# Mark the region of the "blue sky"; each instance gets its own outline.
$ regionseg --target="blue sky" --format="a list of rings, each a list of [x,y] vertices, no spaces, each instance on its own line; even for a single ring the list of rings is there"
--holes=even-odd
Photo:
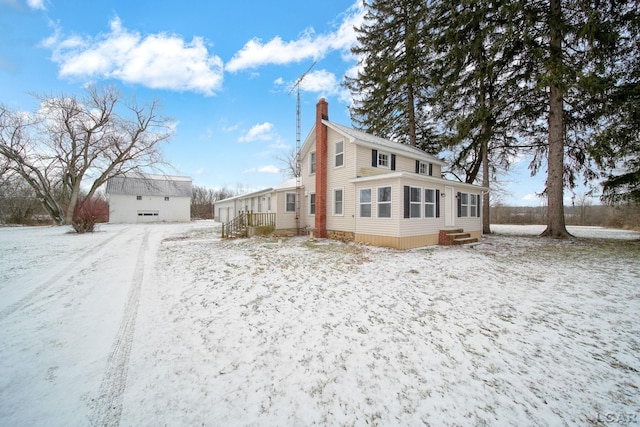
[[[284,157],[296,144],[296,97],[291,85],[317,60],[301,84],[301,130],[303,141],[313,124],[316,102],[321,96],[328,100],[330,120],[351,126],[348,110],[350,95],[340,84],[346,74],[356,72],[357,60],[349,51],[356,39],[352,27],[362,22],[361,0],[310,2],[289,0],[269,1],[226,1],[170,2],[166,1],[0,0],[0,102],[15,110],[36,110],[38,102],[29,93],[44,94],[78,93],[88,84],[113,85],[128,99],[134,96],[140,101],[159,100],[163,106],[162,113],[176,121],[176,134],[164,148],[165,158],[176,168],[168,173],[191,176],[197,186],[253,189],[275,186],[285,179],[277,157]],[[541,205],[541,200],[533,195],[544,188],[544,174],[531,178],[524,159],[505,178],[503,202],[513,205]]]

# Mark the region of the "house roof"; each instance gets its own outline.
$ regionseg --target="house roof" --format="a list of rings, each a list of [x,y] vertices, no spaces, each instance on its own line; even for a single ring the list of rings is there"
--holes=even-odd
[[[349,182],[356,183],[381,181],[396,178],[408,178],[436,184],[446,185],[461,189],[489,191],[489,188],[473,184],[464,183],[459,181],[453,181],[442,178],[412,173],[403,171],[374,175],[370,176],[353,178],[349,180]]]
[[[333,122],[326,120],[321,122],[337,132],[342,134],[355,144],[366,146],[370,148],[387,150],[394,153],[402,153],[410,157],[445,166],[447,164],[440,159],[424,151],[412,146],[383,138],[361,131]],[[307,137],[305,145],[314,141],[309,139],[315,134],[315,124]],[[306,151],[304,146],[302,152]]]
[[[263,194],[269,193],[274,189],[272,188],[268,188],[264,189],[248,193],[244,193],[239,195],[219,200],[215,203],[220,203],[233,201],[238,200],[242,200],[253,197]]]
[[[176,176],[152,175],[137,175],[135,176],[118,176],[109,178],[107,182],[106,192],[110,194],[154,196],[191,197],[192,187],[192,181],[190,177]]]

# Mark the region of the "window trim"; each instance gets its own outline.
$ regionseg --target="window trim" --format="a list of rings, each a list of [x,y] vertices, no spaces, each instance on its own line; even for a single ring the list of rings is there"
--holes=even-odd
[[[309,156],[310,160],[309,169],[309,175],[314,175],[316,172],[316,162],[317,160],[315,151],[311,151]]]
[[[363,188],[359,189],[359,217],[362,218],[371,218],[372,216],[372,190],[369,186],[369,188]],[[362,199],[362,192],[368,190],[369,194],[369,201],[367,202],[363,202]],[[367,216],[363,216],[362,213],[362,207],[368,205],[369,207],[369,215]]]
[[[457,192],[456,199],[457,197],[458,213],[457,217],[462,218],[477,218],[481,217],[481,201],[480,194],[475,193],[471,193]],[[467,202],[463,204],[463,196],[466,196]],[[474,212],[471,210],[474,209]],[[464,212],[466,209],[466,213]]]
[[[377,167],[381,168],[390,169],[391,169],[391,155],[389,152],[379,151],[377,153]],[[381,156],[386,156],[387,165],[385,165],[381,164]]]
[[[339,141],[336,141],[334,145],[335,152],[334,159],[334,167],[337,168],[344,167],[345,164],[344,159],[345,145],[343,140]],[[342,144],[342,151],[338,152],[338,144]],[[337,164],[338,158],[339,155],[341,159],[341,164],[339,165]]]
[[[314,192],[309,194],[309,216],[315,216],[316,204],[316,193]]]
[[[345,205],[344,200],[344,190],[341,186],[340,188],[334,188],[333,191],[333,215],[336,216],[344,216]],[[337,208],[337,200],[336,196],[337,192],[340,192],[341,199],[340,202],[341,212],[337,214],[336,206]]]
[[[391,185],[376,187],[376,202],[377,212],[376,217],[382,219],[389,219],[393,218],[393,188]],[[389,188],[389,200],[380,202],[380,190],[385,188]],[[389,205],[389,216],[380,216],[380,204]]]
[[[422,218],[422,207],[421,209],[422,201],[422,197],[421,197],[423,189],[422,187],[417,187],[409,186],[409,219],[416,218]],[[417,216],[414,216],[413,209],[416,205],[418,209]],[[416,201],[413,200],[414,190],[418,191],[414,193],[418,195],[418,200]]]
[[[438,212],[438,202],[437,198],[439,195],[439,191],[433,188],[424,188],[424,218],[429,219],[434,219],[439,217]],[[432,192],[433,196],[433,201],[428,203],[427,198],[427,192]],[[432,206],[433,216],[427,216],[427,206]]]
[[[297,194],[294,192],[286,192],[285,195],[285,213],[294,213],[296,212]],[[293,194],[293,210],[289,210],[289,196]]]

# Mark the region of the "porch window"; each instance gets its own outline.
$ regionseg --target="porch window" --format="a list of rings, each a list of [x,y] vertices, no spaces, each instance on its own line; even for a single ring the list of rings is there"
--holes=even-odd
[[[335,147],[336,152],[335,157],[335,165],[336,167],[340,167],[344,165],[344,142],[342,141],[338,141],[340,142],[336,142]]]
[[[417,187],[410,187],[410,218],[420,218],[421,214],[421,195],[422,189]]]
[[[425,189],[425,218],[436,218],[436,190],[432,189]]]
[[[476,217],[477,215],[477,205],[478,207],[477,198],[478,196],[474,194],[470,194],[469,217]]]
[[[359,201],[360,205],[360,217],[367,218],[371,218],[371,189],[360,189],[360,199]]]
[[[341,189],[334,189],[334,215],[343,215],[343,190]]]
[[[295,212],[296,210],[296,194],[294,193],[286,193],[286,206],[285,211],[288,212]]]
[[[480,217],[480,195],[476,194],[462,193],[457,193],[458,203],[458,217]]]
[[[391,218],[391,203],[392,199],[391,188],[390,186],[388,187],[382,187],[378,188],[377,209],[379,218]]]
[[[459,216],[462,217],[468,217],[469,209],[469,194],[467,193],[459,193]]]

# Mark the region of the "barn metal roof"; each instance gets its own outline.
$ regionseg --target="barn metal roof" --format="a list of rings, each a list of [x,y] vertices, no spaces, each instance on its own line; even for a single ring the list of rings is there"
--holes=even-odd
[[[131,176],[123,176],[111,177],[107,182],[106,193],[111,194],[150,196],[191,197],[192,189],[192,183],[191,178],[187,177],[157,175]]]

